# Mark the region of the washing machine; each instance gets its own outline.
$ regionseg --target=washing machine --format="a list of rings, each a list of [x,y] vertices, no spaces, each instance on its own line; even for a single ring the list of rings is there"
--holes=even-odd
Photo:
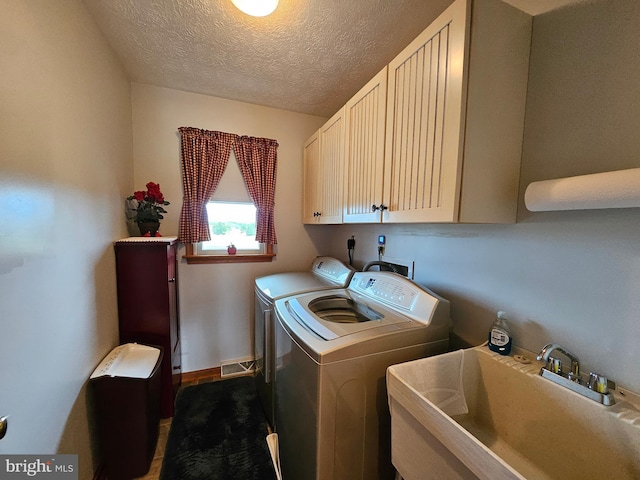
[[[275,301],[277,350],[275,383],[280,461],[283,478],[313,480],[385,480],[395,478],[390,449],[390,420],[385,381],[386,368],[390,365],[447,352],[451,327],[449,302],[406,278],[392,272],[355,272],[347,288],[300,294]]]
[[[276,423],[274,414],[273,387],[274,383],[273,372],[275,358],[274,333],[273,324],[274,320],[273,311],[275,300],[298,293],[324,290],[347,286],[355,270],[351,267],[332,257],[321,256],[316,258],[308,271],[282,273],[261,277],[255,279],[255,315],[254,356],[256,360],[256,386],[261,404],[271,427],[276,431]]]

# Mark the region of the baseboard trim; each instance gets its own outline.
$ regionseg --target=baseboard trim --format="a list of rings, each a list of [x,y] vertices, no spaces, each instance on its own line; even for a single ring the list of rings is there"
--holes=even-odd
[[[187,383],[199,381],[199,380],[212,377],[217,379],[221,379],[221,367],[216,367],[207,369],[189,372],[182,372],[182,383]]]

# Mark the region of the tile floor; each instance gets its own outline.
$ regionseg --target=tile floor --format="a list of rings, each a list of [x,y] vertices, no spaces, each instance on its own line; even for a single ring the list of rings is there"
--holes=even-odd
[[[134,480],[159,480],[160,473],[165,449],[167,441],[172,418],[160,419],[158,444],[148,473],[143,477],[139,477]],[[207,375],[187,382],[183,382],[180,388],[188,386],[220,380],[220,376],[214,375]]]
[[[161,471],[163,457],[171,423],[171,417],[166,419],[161,419],[159,429],[159,434],[158,441],[152,462],[148,473],[143,477],[138,477],[139,480],[159,480],[160,471]]]

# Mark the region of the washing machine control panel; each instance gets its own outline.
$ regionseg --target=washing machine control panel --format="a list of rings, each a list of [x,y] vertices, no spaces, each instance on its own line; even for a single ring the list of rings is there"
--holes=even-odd
[[[354,278],[349,287],[360,293],[380,302],[389,304],[397,308],[411,311],[419,292],[418,289],[404,279],[368,272],[363,272],[354,274]]]

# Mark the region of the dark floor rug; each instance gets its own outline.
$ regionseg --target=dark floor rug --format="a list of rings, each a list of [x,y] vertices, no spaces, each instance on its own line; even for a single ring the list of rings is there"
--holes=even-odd
[[[260,406],[252,377],[238,377],[231,379],[187,387],[180,392],[176,400],[174,417],[171,424],[159,480],[274,480],[275,476],[266,440],[268,432],[266,420]]]

